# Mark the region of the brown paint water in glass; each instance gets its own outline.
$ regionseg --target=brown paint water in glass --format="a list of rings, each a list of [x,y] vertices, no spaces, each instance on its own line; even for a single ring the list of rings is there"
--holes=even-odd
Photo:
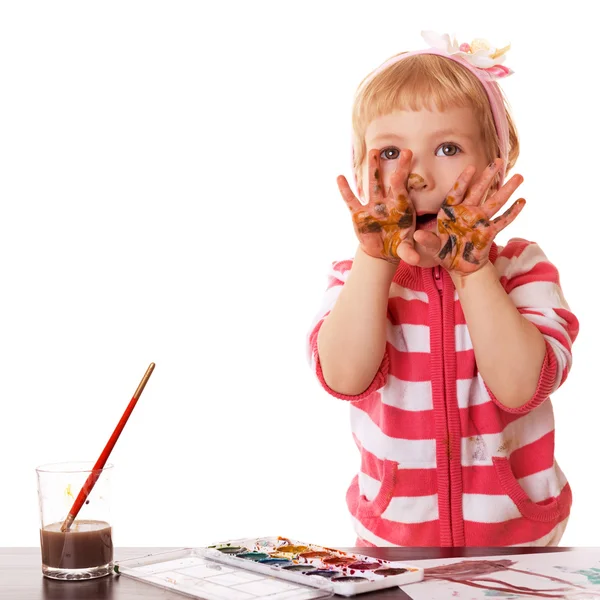
[[[48,525],[40,530],[40,535],[42,555],[42,564],[48,567],[66,569],[81,569],[105,565],[113,561],[113,550],[111,526],[107,522],[88,520],[76,520],[68,532],[60,532],[61,522]]]

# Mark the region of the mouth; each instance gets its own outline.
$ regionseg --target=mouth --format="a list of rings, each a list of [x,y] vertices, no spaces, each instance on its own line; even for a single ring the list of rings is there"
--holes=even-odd
[[[434,228],[436,224],[437,220],[437,212],[433,213],[425,213],[417,215],[416,220],[416,229],[425,230],[430,230]]]

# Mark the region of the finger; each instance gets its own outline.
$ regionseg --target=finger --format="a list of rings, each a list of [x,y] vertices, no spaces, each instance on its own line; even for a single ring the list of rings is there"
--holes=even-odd
[[[422,246],[426,254],[433,255],[437,255],[441,247],[441,239],[434,233],[429,231],[417,230],[414,235],[415,241]]]
[[[379,161],[380,149],[374,149],[369,152],[368,159],[368,184],[369,194],[368,199],[369,203],[381,201],[383,197],[383,192],[382,188],[383,184],[381,171]]]
[[[362,210],[364,208],[360,202],[356,197],[352,191],[350,187],[346,178],[342,175],[337,177],[337,183],[339,190],[349,209],[353,214],[358,211]]]
[[[408,195],[406,187],[408,177],[411,169],[412,157],[413,156],[412,151],[405,149],[400,152],[400,154],[396,169],[392,174],[390,180],[391,188],[395,198],[397,198],[399,194]]]
[[[498,158],[493,161],[483,172],[479,179],[468,191],[463,203],[466,205],[480,206],[481,202],[503,164],[503,160]]]
[[[516,174],[488,199],[484,203],[482,207],[488,219],[494,216],[499,209],[503,207],[517,188],[521,185],[524,180],[522,176],[518,174]]]
[[[452,206],[460,204],[463,200],[464,195],[476,171],[474,166],[470,165],[464,169],[456,181],[451,191],[447,194],[443,204],[447,206]]]
[[[418,252],[415,250],[413,240],[404,240],[398,248],[396,253],[401,260],[409,264],[415,266],[419,264],[420,258]]]
[[[514,221],[525,205],[526,203],[525,199],[521,198],[514,203],[511,207],[500,216],[495,219],[491,222],[494,227],[496,235],[501,231]]]

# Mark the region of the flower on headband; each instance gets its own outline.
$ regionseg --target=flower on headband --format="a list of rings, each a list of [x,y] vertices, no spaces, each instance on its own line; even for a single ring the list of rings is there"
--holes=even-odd
[[[499,78],[506,77],[514,72],[501,64],[505,61],[505,53],[510,49],[510,45],[500,49],[493,47],[484,39],[474,39],[471,44],[465,43],[459,44],[454,37],[452,40],[448,34],[439,34],[432,31],[422,31],[421,34],[425,41],[432,47],[451,55],[459,56],[475,67],[487,71],[493,78]]]

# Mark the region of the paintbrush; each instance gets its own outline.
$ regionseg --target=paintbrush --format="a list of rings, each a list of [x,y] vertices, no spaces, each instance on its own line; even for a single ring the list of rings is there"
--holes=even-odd
[[[99,477],[122,431],[146,385],[147,382],[154,369],[155,364],[151,363],[136,390],[132,398],[117,425],[111,436],[95,464],[85,483],[81,489],[74,503],[61,527],[61,532],[68,531]]]

